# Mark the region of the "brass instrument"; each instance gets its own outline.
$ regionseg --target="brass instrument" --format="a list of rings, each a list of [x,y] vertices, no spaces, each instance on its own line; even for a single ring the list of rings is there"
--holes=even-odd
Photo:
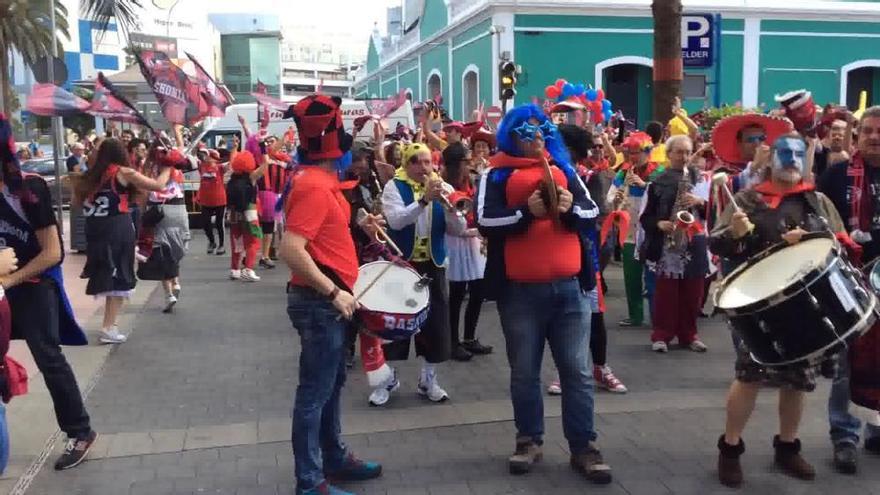
[[[456,198],[452,198],[456,201],[450,201],[450,197],[455,194],[454,188],[449,184],[440,180],[443,191],[438,200],[446,211],[457,215],[464,216],[468,214],[473,209],[473,203],[472,199],[466,197]],[[427,192],[433,179],[426,176],[424,183],[424,187]]]
[[[544,176],[540,185],[542,197],[547,208],[547,211],[551,219],[555,221],[559,221],[559,213],[558,206],[559,202],[557,186],[553,177],[551,167],[546,157],[542,157],[544,172]]]
[[[612,202],[612,211],[616,211],[629,210],[630,202],[628,194],[628,188],[633,182],[635,177],[635,173],[632,168],[631,168],[626,171],[624,182],[616,192],[615,197]]]
[[[685,205],[685,201],[692,190],[693,186],[690,181],[688,168],[686,166],[683,170],[682,178],[679,182],[675,202],[673,206],[670,220],[674,227],[672,233],[667,235],[665,244],[667,249],[680,250],[684,249],[687,245],[689,241],[687,233],[688,227],[693,224],[696,220],[693,214],[689,212]]]

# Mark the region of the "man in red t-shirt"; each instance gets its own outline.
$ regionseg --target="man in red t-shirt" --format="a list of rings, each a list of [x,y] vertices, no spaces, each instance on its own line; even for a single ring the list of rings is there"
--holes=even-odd
[[[303,143],[298,149],[300,166],[293,178],[293,187],[287,200],[285,230],[281,243],[280,256],[291,269],[291,278],[288,288],[288,315],[301,337],[301,353],[299,361],[299,383],[296,393],[292,424],[294,460],[298,494],[347,493],[329,486],[326,478],[337,480],[365,480],[381,476],[381,464],[360,461],[348,452],[340,436],[340,392],[345,379],[346,328],[358,305],[351,292],[358,275],[358,261],[349,225],[351,211],[338,179],[337,163],[350,148],[351,138],[345,134],[340,108],[341,99],[312,94],[288,109],[286,117],[293,116]],[[376,226],[379,222],[377,217],[369,216],[366,224]]]
[[[224,214],[227,201],[224,177],[226,167],[220,163],[220,155],[215,149],[198,152],[200,160],[199,168],[200,184],[197,196],[198,203],[201,207],[203,228],[209,241],[207,254],[225,255],[224,240],[225,242]],[[215,243],[214,229],[217,230],[219,244]]]

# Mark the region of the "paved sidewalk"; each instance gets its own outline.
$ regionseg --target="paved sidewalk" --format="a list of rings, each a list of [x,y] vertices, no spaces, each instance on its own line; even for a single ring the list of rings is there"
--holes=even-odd
[[[58,473],[44,467],[26,493],[43,495],[80,493],[92,495],[203,493],[253,495],[294,493],[290,442],[290,412],[296,380],[298,342],[285,313],[284,283],[287,270],[260,271],[261,283],[249,284],[227,281],[228,258],[205,256],[203,238],[197,234],[193,254],[184,261],[182,297],[172,316],[159,313],[160,294],[154,293],[135,323],[130,341],[113,353],[87,404],[101,436],[89,462],[74,470]],[[485,304],[478,334],[483,341],[496,346],[496,353],[467,362],[440,365],[440,381],[453,398],[443,405],[428,404],[414,394],[419,364],[415,359],[400,365],[403,387],[386,408],[368,408],[366,380],[358,368],[351,371],[345,391],[343,427],[350,447],[360,456],[381,461],[386,469],[382,479],[346,487],[360,494],[565,494],[569,493],[690,494],[729,493],[715,482],[716,441],[723,427],[725,394],[732,372],[733,355],[729,335],[720,319],[701,320],[701,336],[711,348],[704,356],[677,349],[663,356],[650,352],[648,329],[620,329],[622,283],[618,267],[610,268],[609,362],[631,391],[624,396],[598,392],[596,424],[604,454],[614,470],[615,482],[608,487],[594,487],[570,470],[559,415],[559,398],[545,397],[547,428],[545,461],[527,476],[514,477],[507,474],[506,458],[513,449],[514,433],[508,389],[508,369],[495,305]],[[809,398],[802,435],[807,457],[817,466],[818,478],[813,484],[793,480],[773,471],[771,439],[776,425],[775,392],[765,391],[746,434],[746,485],[741,493],[794,494],[880,493],[880,458],[863,455],[858,476],[838,476],[831,467],[825,405],[827,382]],[[552,360],[547,357],[543,374],[546,383],[553,378]]]

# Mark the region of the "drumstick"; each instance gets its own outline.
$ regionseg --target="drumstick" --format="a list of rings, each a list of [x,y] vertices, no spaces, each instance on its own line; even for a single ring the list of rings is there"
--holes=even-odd
[[[383,228],[378,227],[376,234],[377,236],[381,236],[385,242],[386,242],[391,246],[398,256],[403,256],[403,253],[393,240],[387,234]],[[368,213],[364,208],[360,208],[357,213],[357,224],[363,226],[366,222]]]
[[[727,182],[728,176],[725,172],[720,172],[713,175],[712,180],[713,184],[720,187],[725,193],[731,203],[737,211],[741,211],[735,199],[733,194],[727,186]]]
[[[377,274],[375,278],[368,283],[354,298],[354,302],[358,304],[361,298],[379,281],[394,264],[391,262],[387,262],[386,266]],[[342,319],[343,315],[341,314],[336,317],[337,322]]]

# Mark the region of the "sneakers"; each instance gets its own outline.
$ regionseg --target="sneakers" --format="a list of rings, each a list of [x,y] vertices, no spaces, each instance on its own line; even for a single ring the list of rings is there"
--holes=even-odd
[[[209,244],[207,250],[207,254],[210,255],[214,254],[216,247],[216,245],[212,242],[210,243]]]
[[[98,436],[96,432],[90,431],[86,437],[69,439],[62,454],[56,462],[54,468],[57,470],[64,470],[73,468],[82,463]]]
[[[433,402],[445,402],[449,397],[446,391],[440,387],[437,381],[435,372],[423,369],[418,386],[418,393]]]
[[[668,347],[666,343],[666,342],[661,341],[657,341],[652,343],[652,351],[660,353],[664,353],[668,352]]]
[[[162,312],[168,314],[172,313],[173,311],[174,306],[177,304],[178,300],[173,294],[171,294],[167,296],[167,300],[166,305]]]
[[[338,469],[334,469],[330,470],[325,468],[324,472],[326,477],[334,481],[363,481],[373,479],[382,475],[382,468],[381,464],[373,462],[367,462],[356,458],[353,454],[349,454]]]
[[[233,269],[230,272],[229,279],[232,280],[240,280],[242,275],[241,270]]]
[[[617,393],[625,393],[629,390],[625,386],[614,374],[609,365],[603,366],[594,366],[593,373],[594,378],[598,386],[610,392]]]
[[[587,451],[572,455],[570,459],[570,464],[572,468],[581,473],[590,481],[595,484],[609,484],[612,480],[611,469],[609,465],[605,464],[600,451],[591,443]]]
[[[181,292],[181,285],[179,284],[174,284],[172,288],[172,293],[174,297],[179,299]]]
[[[119,344],[127,342],[127,337],[118,331],[120,330],[115,325],[109,329],[103,329],[99,331],[99,339],[101,343],[108,344]]]
[[[473,358],[473,354],[464,349],[463,345],[457,345],[453,350],[451,354],[452,359],[460,362],[464,362],[469,361]]]
[[[743,474],[740,462],[740,456],[744,453],[745,449],[744,443],[741,438],[737,445],[731,445],[726,442],[724,433],[718,440],[719,455],[718,460],[718,474],[720,483],[725,486],[732,488],[739,488],[743,482]]]
[[[695,340],[688,345],[689,350],[699,353],[703,353],[707,352],[708,348],[701,340]]]
[[[275,263],[271,260],[267,258],[262,258],[259,262],[259,266],[266,269],[273,269],[276,267]]]
[[[460,344],[464,349],[472,354],[477,355],[485,355],[493,353],[493,347],[488,345],[481,344],[479,340],[475,339],[474,340],[464,341]]]
[[[246,268],[241,271],[240,280],[247,282],[257,282],[261,280],[252,269]]]
[[[643,326],[642,322],[635,322],[628,318],[622,320],[618,322],[618,326],[623,327],[641,327]]]
[[[775,453],[775,465],[786,473],[796,478],[804,480],[813,480],[815,477],[815,469],[800,455],[801,445],[800,440],[796,439],[792,442],[782,442],[777,434],[773,441]]]
[[[331,485],[326,480],[319,485],[309,490],[296,490],[297,495],[354,495],[353,493],[345,491]]]
[[[547,394],[557,396],[562,394],[562,391],[559,379],[557,378],[551,382],[551,383],[547,388]]]
[[[515,453],[508,458],[509,472],[516,475],[528,473],[531,469],[533,465],[541,460],[543,456],[542,447],[529,438],[517,438]]]
[[[833,463],[836,470],[843,474],[855,474],[857,470],[857,450],[856,445],[850,442],[842,442],[834,446],[834,452]]]
[[[400,382],[397,376],[397,370],[392,368],[392,376],[383,384],[373,390],[369,397],[369,404],[372,406],[381,406],[386,404],[390,400],[391,394],[400,388]]]
[[[214,254],[220,256],[220,255],[224,255],[226,252],[225,248],[221,245],[215,250]]]

